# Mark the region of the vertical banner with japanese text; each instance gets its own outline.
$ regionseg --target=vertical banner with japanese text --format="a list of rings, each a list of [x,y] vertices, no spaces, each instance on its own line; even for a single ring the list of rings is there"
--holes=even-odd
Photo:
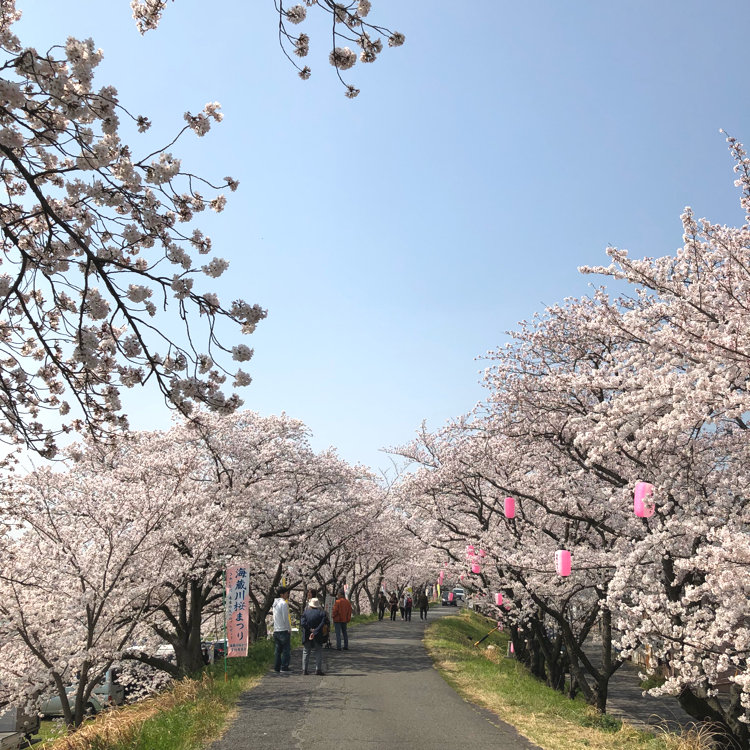
[[[247,657],[249,642],[248,613],[248,590],[247,567],[243,565],[236,565],[227,567],[226,578],[226,606],[227,640],[227,657]]]

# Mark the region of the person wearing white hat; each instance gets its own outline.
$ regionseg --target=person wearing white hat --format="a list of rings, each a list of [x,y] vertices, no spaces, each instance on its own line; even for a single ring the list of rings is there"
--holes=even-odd
[[[316,662],[315,674],[324,676],[323,665],[323,644],[327,639],[330,626],[329,619],[318,598],[314,597],[309,602],[301,617],[301,625],[303,632],[303,643],[302,668],[305,675],[310,674],[308,669],[310,652],[314,647]]]

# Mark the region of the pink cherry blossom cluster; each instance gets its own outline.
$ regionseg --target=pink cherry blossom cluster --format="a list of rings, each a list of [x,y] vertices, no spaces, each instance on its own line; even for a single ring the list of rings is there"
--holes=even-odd
[[[297,25],[306,19],[308,6],[329,13],[333,43],[328,58],[345,90],[347,98],[355,98],[361,91],[342,79],[341,72],[351,69],[357,63],[358,55],[346,42],[359,49],[359,61],[366,63],[374,63],[384,47],[381,37],[387,38],[390,47],[402,46],[406,38],[401,32],[393,32],[382,26],[371,24],[366,20],[371,10],[371,0],[354,0],[346,2],[336,2],[332,0],[306,0],[304,5],[285,6],[283,0],[274,0],[279,16],[279,41],[282,51],[298,71],[299,77],[306,81],[311,75],[311,67],[299,65],[292,55],[300,58],[308,56],[310,48],[310,36],[305,33],[290,33],[286,24]]]

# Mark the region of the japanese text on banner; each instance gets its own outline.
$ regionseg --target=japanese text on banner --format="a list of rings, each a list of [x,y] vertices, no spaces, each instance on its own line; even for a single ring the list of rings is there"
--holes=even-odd
[[[227,633],[227,657],[247,656],[249,643],[248,612],[248,584],[247,567],[243,565],[227,567],[226,584],[226,611]]]

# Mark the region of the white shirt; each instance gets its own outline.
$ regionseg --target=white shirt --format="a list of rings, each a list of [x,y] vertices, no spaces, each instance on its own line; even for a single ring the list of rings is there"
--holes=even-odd
[[[280,597],[274,600],[273,605],[273,621],[274,631],[290,631],[290,624],[288,604],[286,600]]]

